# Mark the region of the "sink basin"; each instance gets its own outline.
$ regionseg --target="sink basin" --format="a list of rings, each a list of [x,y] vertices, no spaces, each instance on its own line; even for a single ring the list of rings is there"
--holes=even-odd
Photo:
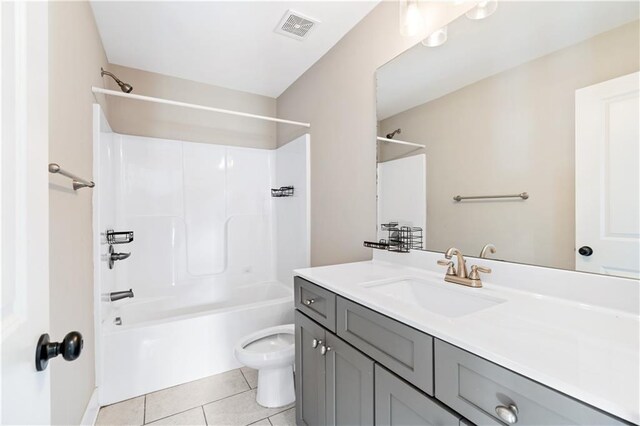
[[[452,318],[464,316],[505,302],[505,300],[480,294],[469,294],[470,291],[482,293],[482,289],[475,289],[455,288],[456,284],[452,284],[408,277],[406,278],[366,283],[362,285],[372,291],[423,309],[436,314]]]

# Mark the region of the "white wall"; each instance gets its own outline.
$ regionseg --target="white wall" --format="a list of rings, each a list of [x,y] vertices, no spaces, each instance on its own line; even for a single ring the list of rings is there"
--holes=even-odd
[[[290,197],[274,198],[273,203],[276,217],[277,273],[278,280],[283,283],[293,285],[293,269],[307,267],[310,263],[309,241],[310,235],[309,183],[310,165],[309,150],[310,138],[308,133],[279,148],[275,151],[276,169],[275,187],[294,186],[294,195]]]

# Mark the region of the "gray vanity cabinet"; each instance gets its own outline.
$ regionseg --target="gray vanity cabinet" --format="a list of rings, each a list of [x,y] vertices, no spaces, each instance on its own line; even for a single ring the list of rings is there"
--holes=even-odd
[[[512,424],[527,426],[559,425],[626,425],[623,421],[550,388],[359,304],[335,294],[297,276],[295,282],[296,304],[296,361],[295,368],[297,425],[419,425],[458,426],[487,425],[502,426]]]
[[[295,370],[296,401],[296,422],[297,426],[308,425],[326,425],[325,386],[325,360],[319,348],[325,341],[325,331],[326,330],[296,310],[295,315],[295,343],[296,347]]]
[[[559,425],[621,425],[625,423],[580,402],[504,368],[440,340],[435,341],[435,389],[437,398],[478,425],[491,425],[516,424],[526,426]]]
[[[374,421],[374,362],[370,359],[298,311],[295,312],[296,337],[296,425],[372,425]]]
[[[418,425],[441,426],[460,426],[460,417],[433,399],[422,393],[382,367],[376,364],[375,371],[375,425],[399,425],[413,426]]]
[[[326,332],[326,344],[329,349],[326,353],[326,425],[373,425],[374,421],[374,362],[370,359],[333,334]]]

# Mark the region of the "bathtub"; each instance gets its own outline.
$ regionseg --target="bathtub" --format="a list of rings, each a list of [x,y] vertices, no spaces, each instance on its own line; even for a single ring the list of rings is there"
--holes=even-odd
[[[233,348],[241,337],[264,328],[293,322],[293,293],[291,287],[277,282],[263,282],[215,292],[201,287],[187,291],[181,289],[180,294],[128,300],[112,309],[102,323],[102,359],[99,384],[99,397],[101,406],[241,367],[233,355]]]

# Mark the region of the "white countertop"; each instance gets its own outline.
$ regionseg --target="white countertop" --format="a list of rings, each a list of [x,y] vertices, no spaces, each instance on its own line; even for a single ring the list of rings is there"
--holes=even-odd
[[[295,274],[347,298],[525,376],[623,419],[636,423],[640,423],[640,354],[640,317],[632,313],[509,288],[485,282],[483,288],[476,289],[443,282],[444,270],[436,272],[385,261],[370,261],[295,270]],[[361,285],[370,281],[409,277],[442,280],[442,284],[475,295],[480,294],[506,300],[505,302],[461,317],[453,318],[438,315],[396,299],[385,296]]]

